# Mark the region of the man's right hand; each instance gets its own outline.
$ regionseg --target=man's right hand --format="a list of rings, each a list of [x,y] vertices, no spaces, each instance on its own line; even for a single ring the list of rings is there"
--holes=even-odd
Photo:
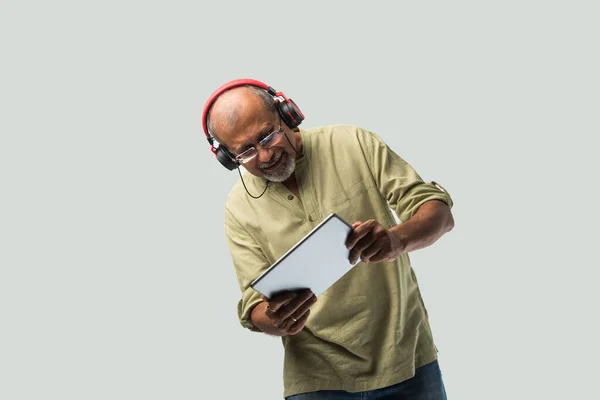
[[[294,335],[300,332],[303,328],[310,314],[310,307],[318,300],[310,290],[303,290],[296,292],[289,292],[278,295],[270,299],[263,297],[263,303],[258,304],[252,311],[251,318],[254,325],[259,329],[265,333],[278,336]]]

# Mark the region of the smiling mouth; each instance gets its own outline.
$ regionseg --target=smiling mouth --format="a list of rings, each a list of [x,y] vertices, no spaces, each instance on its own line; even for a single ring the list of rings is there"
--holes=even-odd
[[[273,169],[279,165],[280,164],[282,159],[284,155],[282,153],[277,160],[273,163],[270,165],[266,167],[260,168],[263,170],[269,171]]]

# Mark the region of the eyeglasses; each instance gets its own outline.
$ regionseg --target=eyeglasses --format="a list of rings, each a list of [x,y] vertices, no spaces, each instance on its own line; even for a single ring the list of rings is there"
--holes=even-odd
[[[265,137],[259,142],[258,146],[266,149],[270,148],[280,142],[282,136],[283,130],[281,123],[281,117],[279,117],[279,128],[275,131],[269,134]],[[258,151],[257,147],[253,146],[243,152],[234,158],[238,163],[243,164],[248,162],[258,155]]]

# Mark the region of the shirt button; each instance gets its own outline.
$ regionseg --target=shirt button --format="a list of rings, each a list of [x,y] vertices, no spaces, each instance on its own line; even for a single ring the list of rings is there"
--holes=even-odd
[[[309,216],[308,219],[310,222],[313,222],[313,217],[311,216]]]
[[[292,195],[288,195],[287,199],[288,197],[288,200],[293,200],[294,196]]]

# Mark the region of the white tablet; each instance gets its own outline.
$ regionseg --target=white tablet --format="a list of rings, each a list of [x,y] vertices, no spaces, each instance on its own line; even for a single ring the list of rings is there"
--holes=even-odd
[[[266,297],[271,298],[281,292],[305,289],[310,289],[316,296],[320,295],[353,267],[349,260],[350,251],[345,247],[345,242],[353,227],[334,213],[326,218],[269,268],[251,283],[251,287]]]

